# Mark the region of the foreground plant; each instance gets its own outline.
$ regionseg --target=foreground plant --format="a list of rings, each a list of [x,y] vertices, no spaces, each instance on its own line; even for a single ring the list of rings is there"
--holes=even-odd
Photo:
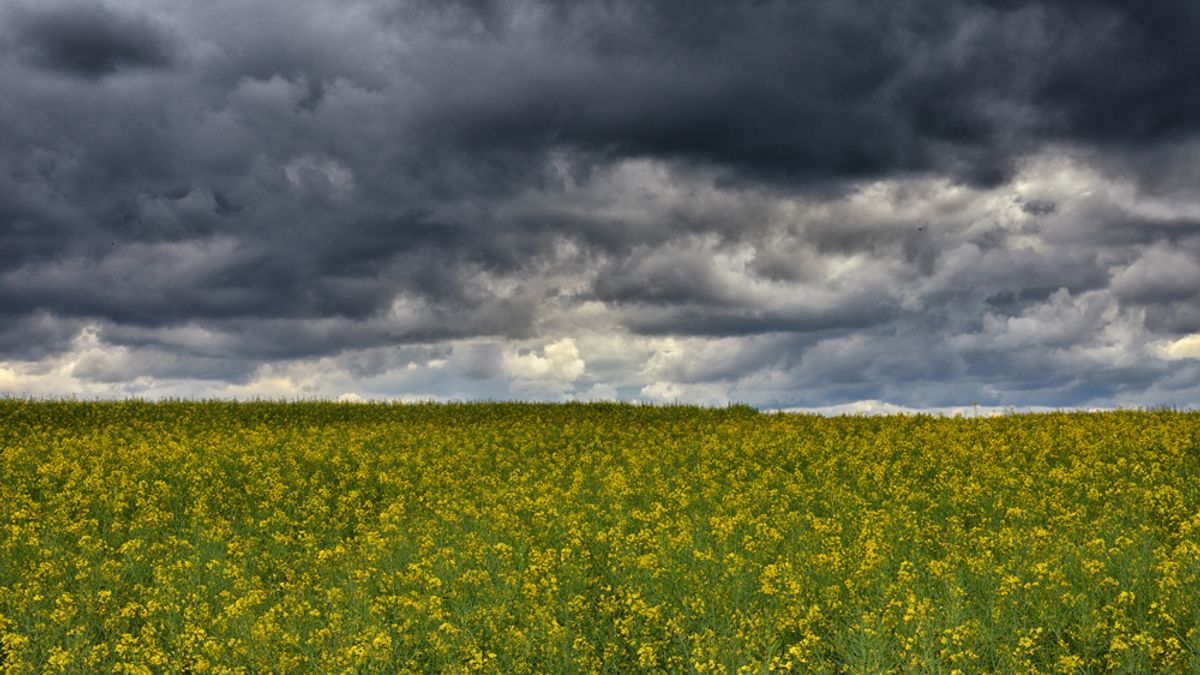
[[[624,672],[1103,671],[1197,670],[1200,658],[1200,415],[1165,411],[1032,415],[967,420],[926,417],[838,418],[759,414],[746,408],[713,409],[592,404],[351,405],[328,403],[79,403],[0,400],[0,667],[6,672],[263,672],[348,671]]]

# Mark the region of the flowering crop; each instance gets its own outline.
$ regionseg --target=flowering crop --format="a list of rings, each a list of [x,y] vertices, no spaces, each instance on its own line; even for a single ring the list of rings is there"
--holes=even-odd
[[[907,417],[833,419],[725,409],[594,404],[365,405],[328,403],[136,402],[47,402],[0,400],[0,671],[9,672],[666,672],[863,671],[1001,672],[1198,671],[1200,663],[1200,415],[1167,411],[1017,415],[986,419]]]

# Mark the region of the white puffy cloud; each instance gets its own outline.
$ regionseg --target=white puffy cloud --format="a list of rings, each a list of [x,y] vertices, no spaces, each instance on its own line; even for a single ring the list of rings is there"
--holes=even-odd
[[[1185,336],[1175,340],[1158,341],[1154,345],[1155,349],[1160,357],[1169,360],[1194,359],[1200,359],[1200,333]]]
[[[517,380],[571,382],[583,375],[586,365],[573,338],[566,337],[547,344],[541,350],[541,354],[531,351],[526,352],[513,350],[505,353],[502,360],[504,372]]]
[[[643,386],[640,391],[641,396],[645,399],[652,402],[710,405],[721,405],[729,403],[731,400],[727,386],[717,383],[688,384],[673,382],[656,381]]]

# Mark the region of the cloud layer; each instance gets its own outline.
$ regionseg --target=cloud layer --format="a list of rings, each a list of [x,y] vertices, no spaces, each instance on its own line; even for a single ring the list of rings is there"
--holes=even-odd
[[[1200,10],[1185,3],[1035,2],[486,2],[73,0],[0,6],[0,364],[0,392],[19,394],[510,398],[605,398],[816,407],[880,399],[911,407],[1190,404],[1200,392],[1200,97],[1192,81],[1200,65]]]

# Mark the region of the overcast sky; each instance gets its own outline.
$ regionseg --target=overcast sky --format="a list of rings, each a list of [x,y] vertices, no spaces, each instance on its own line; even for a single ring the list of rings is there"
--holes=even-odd
[[[634,2],[118,0],[69,2],[8,0],[0,4],[0,395],[607,399],[805,407],[878,401],[906,407],[1188,405],[1200,399],[1200,6],[1180,1]]]

